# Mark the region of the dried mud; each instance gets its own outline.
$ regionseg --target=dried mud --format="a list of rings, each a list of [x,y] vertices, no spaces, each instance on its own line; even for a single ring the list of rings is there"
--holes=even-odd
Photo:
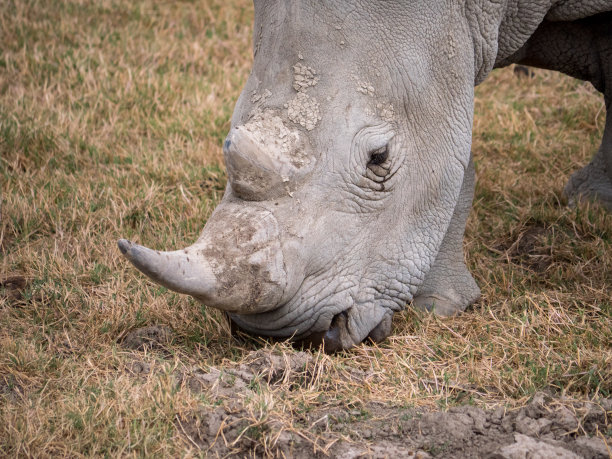
[[[542,273],[546,271],[553,262],[553,256],[551,247],[547,240],[551,233],[550,228],[535,224],[525,228],[517,235],[515,239],[509,238],[509,240],[499,244],[497,248],[504,255],[507,260],[531,270],[537,273]]]
[[[609,436],[605,441],[602,433],[609,429],[606,422],[606,407],[598,403],[568,407],[540,394],[527,406],[515,411],[506,412],[503,408],[488,411],[472,406],[455,407],[445,412],[425,412],[369,403],[357,410],[341,407],[311,411],[302,424],[311,427],[308,436],[284,428],[280,420],[269,419],[264,423],[253,423],[239,404],[222,407],[213,407],[177,416],[176,425],[188,441],[212,455],[222,456],[251,454],[302,458],[317,457],[359,458],[412,457],[501,458],[505,459],[547,457],[570,458],[609,458]],[[258,440],[265,433],[273,440],[267,451],[263,450]]]
[[[0,279],[0,297],[6,298],[11,305],[15,306],[23,300],[23,293],[28,286],[28,283],[25,277],[16,275]]]
[[[307,388],[318,376],[316,356],[309,352],[276,354],[266,348],[250,353],[241,363],[228,363],[221,367],[183,369],[174,373],[177,388],[189,390],[207,400],[192,411],[176,413],[175,426],[186,443],[201,450],[208,457],[288,457],[299,458],[322,457],[353,458],[370,457],[374,458],[395,457],[418,458],[440,457],[505,459],[546,457],[569,458],[610,458],[612,410],[612,399],[601,399],[579,403],[546,393],[537,393],[526,406],[510,411],[501,406],[490,411],[469,405],[452,407],[446,411],[426,411],[370,402],[360,405],[340,406],[338,397],[318,398],[315,407],[290,407],[286,417],[281,418],[276,409],[265,415],[255,410],[253,400],[263,397],[271,401],[284,391]],[[128,369],[133,375],[142,375],[151,371],[151,365],[134,360]],[[368,375],[356,369],[345,374],[354,381],[365,380]],[[140,334],[147,340],[152,336],[148,330]],[[132,348],[140,347],[126,338]],[[164,331],[162,340],[168,339]]]
[[[122,346],[128,349],[135,350],[143,350],[147,349],[158,350],[163,350],[173,341],[173,331],[169,327],[152,325],[154,326],[142,327],[131,331],[119,340]]]

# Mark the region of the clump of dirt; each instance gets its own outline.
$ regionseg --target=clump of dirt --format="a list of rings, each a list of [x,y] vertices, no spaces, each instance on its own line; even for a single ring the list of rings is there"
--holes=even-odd
[[[503,447],[496,453],[490,456],[495,459],[517,459],[537,457],[547,457],[561,459],[579,459],[580,456],[562,447],[549,444],[535,439],[522,434],[515,434],[515,443]]]
[[[6,298],[11,305],[16,305],[23,297],[23,292],[27,286],[27,281],[25,277],[21,276],[10,276],[0,280],[0,295]]]
[[[305,352],[300,352],[288,354],[276,354],[264,349],[259,349],[247,357],[245,361],[233,367],[228,367],[221,370],[211,366],[206,372],[201,369],[194,369],[178,376],[179,382],[184,384],[195,392],[208,392],[217,397],[235,398],[239,394],[246,395],[261,384],[269,386],[281,383],[290,384],[297,381],[301,384],[312,377],[312,368],[314,364],[314,358],[312,354]]]
[[[126,334],[123,338],[119,340],[122,346],[128,349],[141,351],[146,349],[153,350],[166,350],[167,346],[171,344],[174,338],[174,333],[171,327],[154,325],[136,329]]]
[[[150,363],[138,359],[134,359],[126,364],[126,370],[131,374],[135,376],[145,376],[151,373],[152,367]]]
[[[176,415],[175,424],[180,432],[195,446],[206,451],[207,456],[225,457],[238,454],[242,451],[247,451],[253,449],[255,443],[252,438],[253,432],[248,432],[249,422],[241,411],[234,412],[230,409],[222,407],[208,408],[184,415]]]
[[[534,457],[535,452],[562,458],[608,458],[609,451],[601,433],[609,432],[612,416],[612,400],[604,399],[597,402],[576,403],[538,393],[527,406],[509,412],[501,406],[491,411],[472,406],[455,407],[445,412],[432,412],[406,409],[371,402],[359,407],[338,405],[337,398],[326,405],[325,398],[317,400],[317,407],[304,413],[294,412],[292,422],[280,418],[275,410],[263,416],[255,411],[251,402],[257,396],[288,384],[308,385],[316,368],[313,356],[308,353],[278,355],[262,349],[249,356],[245,362],[221,369],[198,370],[181,375],[180,383],[199,393],[204,393],[213,405],[177,415],[176,426],[186,440],[212,456],[244,456],[249,454],[303,458],[328,456],[345,458],[370,457],[403,457],[424,459],[430,457],[484,457],[502,459]]]
[[[192,392],[204,394],[218,406],[204,407],[195,411],[177,415],[175,422],[178,429],[190,443],[206,451],[206,455],[223,457],[234,455],[243,456],[247,450],[255,454],[280,455],[287,457],[310,457],[313,450],[310,442],[294,432],[288,431],[281,420],[272,418],[263,418],[252,412],[248,402],[262,390],[270,390],[276,386],[297,384],[302,386],[312,379],[315,360],[312,354],[304,352],[278,354],[266,349],[261,349],[251,353],[243,362],[234,365],[230,364],[221,369],[212,367],[205,370],[197,368],[176,374],[178,384],[188,387]],[[260,442],[263,435],[274,432],[275,442],[269,449]],[[311,453],[303,455],[304,448]]]
[[[553,258],[550,245],[547,240],[550,233],[550,229],[540,225],[534,225],[526,228],[522,231],[516,237],[497,245],[497,249],[505,255],[509,261],[532,270],[539,273],[545,272],[553,262]]]
[[[23,394],[23,388],[16,379],[14,375],[10,374],[6,375],[0,375],[0,402],[4,397],[5,401],[14,402],[21,398]]]

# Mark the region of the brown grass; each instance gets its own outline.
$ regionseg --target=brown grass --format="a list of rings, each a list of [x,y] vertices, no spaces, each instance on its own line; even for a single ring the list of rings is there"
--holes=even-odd
[[[309,415],[340,407],[358,412],[374,402],[398,408],[445,408],[458,404],[520,406],[541,389],[574,401],[612,396],[612,327],[610,289],[612,282],[612,218],[597,206],[566,207],[560,192],[570,173],[588,162],[600,142],[605,116],[602,98],[588,85],[548,71],[536,71],[534,79],[518,79],[511,70],[496,71],[477,91],[473,147],[478,177],[474,211],[469,221],[466,239],[467,261],[483,291],[483,298],[460,318],[443,320],[408,310],[395,317],[393,336],[379,346],[364,346],[331,357],[315,352],[306,369],[294,369],[270,385],[255,374],[248,391],[211,399],[207,392],[194,391],[182,376],[201,369],[247,367],[255,349],[264,348],[289,360],[298,352],[287,345],[235,340],[221,314],[149,282],[120,257],[115,240],[124,236],[154,247],[180,247],[193,241],[222,194],[226,180],[219,149],[235,102],[250,69],[251,5],[245,1],[160,3],[145,0],[134,2],[6,2],[0,9],[0,166],[2,197],[0,246],[0,455],[40,456],[145,455],[179,456],[204,454],[180,420],[192,419],[202,409],[241,403],[234,420],[246,426],[230,446],[240,452],[246,435],[249,450],[271,454],[281,433],[291,431],[312,441],[313,450],[325,451],[341,433],[315,431]],[[133,351],[120,343],[131,329],[156,324],[173,328],[172,340],[157,347]]]

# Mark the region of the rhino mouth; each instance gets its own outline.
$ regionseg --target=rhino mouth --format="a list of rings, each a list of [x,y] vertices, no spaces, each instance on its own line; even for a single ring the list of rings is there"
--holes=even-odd
[[[392,314],[387,314],[383,318],[369,333],[364,339],[356,340],[350,330],[349,309],[336,314],[332,319],[329,328],[324,331],[320,331],[302,334],[295,337],[288,337],[289,341],[297,348],[304,349],[321,349],[326,353],[331,354],[345,350],[355,346],[363,342],[371,342],[378,343],[383,341],[391,334]],[[232,334],[235,336],[242,333],[251,336],[262,336],[258,333],[254,333],[241,326],[234,320],[230,314],[225,314],[230,322]],[[269,337],[274,341],[286,341],[287,338],[275,337]]]

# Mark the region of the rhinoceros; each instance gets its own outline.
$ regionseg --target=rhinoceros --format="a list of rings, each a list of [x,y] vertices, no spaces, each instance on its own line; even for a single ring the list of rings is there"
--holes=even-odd
[[[235,107],[230,130],[222,148],[229,181],[223,198],[194,244],[184,249],[166,252],[152,250],[123,239],[118,242],[121,252],[142,272],[167,288],[192,296],[208,306],[225,311],[235,326],[249,333],[324,346],[325,351],[343,350],[369,339],[378,342],[390,335],[392,316],[411,302],[415,307],[445,316],[457,314],[479,298],[480,290],[464,263],[462,241],[474,187],[471,141],[474,89],[494,68],[516,63],[557,70],[592,83],[604,95],[608,112],[612,101],[612,0],[521,0],[285,1],[255,1],[252,71]],[[607,117],[602,144],[591,163],[573,175],[564,191],[570,200],[597,199],[612,210],[612,117]]]

